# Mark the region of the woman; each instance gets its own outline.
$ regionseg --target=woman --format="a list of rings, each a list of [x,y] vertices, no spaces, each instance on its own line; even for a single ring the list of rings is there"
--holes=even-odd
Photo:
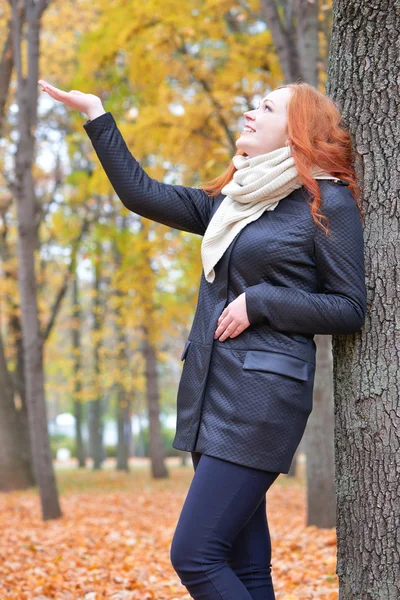
[[[90,119],[83,126],[116,193],[127,208],[154,221],[203,236],[201,251],[203,265],[196,314],[181,358],[185,361],[178,390],[175,448],[191,452],[195,472],[171,544],[171,561],[183,584],[195,600],[270,600],[274,598],[271,570],[271,548],[266,513],[266,492],[280,473],[287,473],[312,409],[316,346],[313,334],[349,334],[361,330],[366,312],[366,291],[364,277],[363,234],[350,137],[341,124],[340,113],[333,102],[307,83],[283,85],[268,94],[257,109],[245,113],[246,125],[236,143],[238,150],[226,172],[200,189],[161,183],[150,178],[130,153],[110,112],[105,112],[99,97],[77,91],[66,93],[40,80],[40,84],[52,97],[87,114]]]

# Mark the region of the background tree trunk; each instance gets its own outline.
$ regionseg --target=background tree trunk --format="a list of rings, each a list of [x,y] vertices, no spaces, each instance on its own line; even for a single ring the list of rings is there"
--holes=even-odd
[[[86,466],[85,457],[85,450],[83,442],[82,430],[83,418],[83,407],[81,395],[82,387],[82,373],[81,344],[80,335],[82,323],[81,322],[81,317],[78,276],[75,268],[75,275],[73,279],[72,300],[73,305],[72,310],[73,314],[72,343],[74,367],[73,369],[74,375],[74,388],[73,392],[74,404],[75,429],[76,454],[79,468],[83,468]]]
[[[318,87],[318,76],[319,42],[318,35],[319,29],[318,18],[319,8],[317,0],[310,2],[310,0],[294,0],[294,7],[297,20],[297,48],[302,78],[311,85]]]
[[[289,477],[293,478],[297,476],[298,470],[298,464],[299,454],[305,451],[304,444],[305,446],[305,441],[306,433],[301,440],[297,448],[292,460],[290,468],[288,472],[287,477]]]
[[[120,386],[118,386],[117,393],[117,424],[118,432],[117,455],[117,463],[116,468],[119,470],[129,471],[129,456],[131,440],[132,436],[130,419],[131,415],[131,404],[124,389]]]
[[[116,413],[117,431],[118,435],[117,440],[117,462],[116,466],[117,470],[123,470],[129,472],[129,459],[132,447],[131,405],[131,394],[127,392],[121,381],[128,368],[128,343],[127,338],[124,332],[124,324],[120,314],[121,312],[124,299],[124,294],[117,284],[113,292],[116,301],[114,311],[114,324],[116,343],[116,362],[120,375],[115,383],[114,387],[116,391]],[[114,239],[113,250],[114,263],[117,274],[121,268],[122,258],[116,239]],[[127,220],[124,215],[121,222],[121,230],[127,229]]]
[[[100,243],[97,241],[97,249],[95,255],[93,291],[94,293],[93,310],[93,391],[95,398],[89,401],[87,409],[89,430],[90,449],[90,453],[93,460],[93,469],[96,470],[101,468],[105,456],[105,452],[103,446],[103,431],[102,424],[103,412],[102,391],[100,381],[101,370],[100,365],[100,352],[101,340],[100,336],[101,326],[100,312],[101,308],[100,289],[100,272],[101,250]]]
[[[333,404],[332,359],[329,355],[331,344],[331,336],[314,336],[320,358],[317,363],[313,399],[313,412],[310,416],[303,438],[292,460],[288,476],[292,477],[296,476],[298,456],[303,450],[306,454],[306,467],[308,487],[308,523],[319,524],[323,527],[332,527],[335,521],[334,465],[333,447]],[[301,80],[318,87],[321,62],[319,42],[321,3],[307,0],[261,0],[261,15],[270,29],[285,81],[290,82]],[[327,443],[328,439],[332,439],[332,446]],[[326,23],[326,15],[321,24]]]
[[[161,429],[160,412],[159,377],[157,367],[157,359],[156,346],[152,343],[151,334],[154,327],[152,316],[155,300],[152,293],[153,275],[149,246],[147,244],[143,246],[142,255],[143,261],[147,262],[149,275],[144,277],[141,282],[142,288],[147,291],[147,295],[142,295],[143,311],[143,322],[142,326],[143,338],[143,353],[145,365],[145,374],[147,406],[149,425],[149,452],[151,464],[151,470],[153,478],[160,478],[169,477],[169,473],[165,462],[165,453]],[[142,226],[146,240],[150,238],[152,224],[142,222]]]
[[[0,437],[5,438],[9,435],[9,431],[2,433],[2,429],[10,428],[13,422],[18,429],[13,433],[13,443],[2,456],[3,471],[14,474],[6,484],[9,491],[14,480],[18,488],[35,485],[27,408],[24,363],[23,338],[19,300],[18,296],[10,292],[6,293],[6,299],[8,306],[6,344],[3,344],[3,367],[2,380],[11,382],[13,402],[9,402],[10,394],[8,387],[0,388],[0,401],[3,405],[1,409],[3,417],[0,421]],[[7,22],[7,33],[0,61],[0,137],[5,129],[5,112],[10,94],[14,95],[14,89],[9,88],[14,67],[19,77],[21,63],[20,41],[25,35],[24,28],[28,14],[30,20],[27,31],[33,31],[30,48],[35,47],[38,37],[35,27],[39,22],[41,15],[48,3],[36,3],[37,13],[33,9],[33,4],[20,2],[16,9],[18,13],[13,12],[13,5],[10,1],[11,15]],[[13,235],[10,236],[9,219],[12,201],[7,198],[0,211],[1,226],[0,253],[4,278],[10,282],[18,279],[17,269],[14,260],[15,251]],[[41,336],[44,344],[49,335],[67,288],[67,276],[56,297],[50,319]],[[38,88],[33,78],[36,70],[30,69],[27,79],[18,78],[17,99],[21,97],[21,88],[26,85],[25,89]],[[41,202],[35,211],[35,225],[37,230],[47,214]],[[36,119],[36,94],[25,101],[30,103],[20,107],[23,113],[29,105],[31,109],[31,118]],[[72,249],[72,255],[75,254],[81,238],[89,223],[84,219],[81,233]],[[15,188],[6,168],[4,176],[10,190],[15,196]],[[59,169],[56,165],[55,173],[54,194],[60,182]],[[8,361],[13,366],[7,365],[6,357],[12,345],[13,358]],[[16,470],[18,464],[25,465],[17,477]],[[36,231],[36,254],[38,251],[40,241]],[[14,65],[14,45],[17,50],[17,63]],[[32,59],[28,59],[28,66],[36,59],[34,53]],[[12,32],[17,27],[18,35]],[[29,24],[36,20],[32,28]],[[50,196],[49,205],[53,202]],[[29,471],[26,465],[27,460],[29,465]],[[5,461],[9,461],[8,468]]]
[[[399,400],[400,378],[400,343],[398,319],[400,313],[399,274],[399,209],[400,187],[399,135],[400,17],[399,2],[395,0],[382,0],[378,3],[361,0],[335,0],[333,7],[333,27],[328,73],[328,92],[341,108],[344,122],[351,132],[357,156],[356,165],[358,180],[363,187],[365,258],[368,296],[366,321],[360,333],[349,336],[334,336],[332,340],[335,378],[335,439],[338,558],[337,570],[340,586],[340,600],[397,600],[400,596],[400,554],[399,531],[400,497],[399,479],[400,469],[400,411]]]
[[[117,449],[117,469],[122,470],[129,471],[129,461],[132,439],[131,412],[131,397],[118,380],[116,383],[116,396],[117,412],[116,410],[118,436]],[[117,354],[117,362],[122,377],[127,369],[127,341],[121,324],[119,315],[115,314],[116,332],[116,336],[118,349]],[[119,295],[123,295],[119,291]]]
[[[20,404],[19,410],[17,411],[14,403],[14,408],[19,425],[19,438],[18,436],[19,451],[29,462],[31,471],[29,478],[31,485],[35,485],[34,471],[33,466],[33,458],[31,454],[31,446],[29,430],[28,411],[27,407],[26,390],[24,367],[24,360],[23,339],[22,326],[20,317],[15,313],[10,320],[9,324],[10,332],[10,336],[13,340],[15,344],[16,362],[16,367],[12,374],[13,385],[14,389],[13,393],[14,397],[18,396]],[[14,303],[14,311],[20,310]]]
[[[336,506],[334,476],[334,429],[332,361],[331,336],[323,335],[314,335],[317,346],[315,381],[313,399],[313,409],[309,419],[306,432],[304,438],[307,461],[307,526],[312,525],[323,528],[330,528],[335,526],[336,520]]]
[[[1,362],[1,371],[0,378],[3,385],[0,386],[0,398],[2,418],[0,420],[0,437],[6,440],[12,430],[12,444],[7,444],[7,451],[2,452],[2,473],[13,473],[13,475],[7,482],[3,482],[4,489],[11,491],[14,481],[17,489],[26,488],[35,485],[32,460],[27,409],[24,370],[23,341],[20,313],[19,298],[10,292],[5,294],[6,299],[9,309],[8,321],[6,327],[6,338],[9,345],[13,346],[12,351],[15,357],[13,371],[7,363],[6,356],[7,350],[2,338],[0,342]],[[12,261],[13,252],[9,241],[6,211],[1,213],[2,221],[2,234],[0,240],[0,253],[4,282],[16,282],[18,278],[18,273]],[[21,471],[17,476],[16,471],[18,465],[22,466]]]
[[[43,341],[40,330],[37,301],[37,289],[35,269],[35,254],[38,247],[37,216],[37,205],[32,174],[34,155],[34,134],[37,118],[37,91],[40,19],[49,2],[45,0],[34,2],[30,0],[25,1],[26,19],[26,39],[22,39],[21,15],[22,4],[16,0],[12,0],[13,52],[17,74],[18,126],[19,135],[15,163],[15,176],[13,190],[17,207],[18,239],[19,281],[21,301],[24,359],[24,366],[29,425],[35,478],[39,488],[43,515],[44,519],[56,518],[61,516],[50,448],[44,390]],[[27,77],[23,73],[23,61],[22,50],[26,46]]]
[[[190,464],[191,464],[192,466],[191,456],[189,452],[185,451],[179,451],[181,458],[181,466],[187,466]],[[189,462],[189,457],[190,459],[190,463]]]
[[[279,58],[280,64],[285,82],[294,82],[302,77],[300,58],[296,42],[296,31],[292,20],[293,14],[292,0],[286,3],[282,6],[274,0],[261,0],[261,17],[265,21],[271,32],[277,54]],[[278,9],[284,8],[283,11]]]
[[[164,459],[164,451],[161,431],[158,384],[157,363],[155,349],[149,342],[145,333],[144,342],[144,351],[146,374],[146,383],[149,419],[149,451],[151,462],[152,476],[156,478],[168,477],[169,475]]]
[[[283,74],[284,80],[289,83],[302,80],[318,87],[319,71],[319,42],[318,38],[319,26],[318,16],[319,12],[319,5],[317,0],[312,1],[308,0],[261,0],[260,4],[261,16],[270,30]]]
[[[33,486],[32,473],[30,466],[29,454],[24,453],[20,447],[21,432],[20,427],[20,423],[15,409],[14,398],[14,391],[11,379],[7,369],[2,341],[2,337],[0,334],[0,388],[1,392],[0,407],[0,491],[9,491],[17,489],[25,489]]]

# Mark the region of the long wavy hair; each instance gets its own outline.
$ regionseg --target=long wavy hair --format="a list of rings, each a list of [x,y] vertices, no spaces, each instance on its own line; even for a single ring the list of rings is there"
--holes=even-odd
[[[312,167],[316,165],[336,178],[348,180],[351,191],[360,213],[360,219],[364,219],[360,202],[361,189],[357,184],[354,167],[354,156],[350,134],[342,123],[342,118],[338,108],[332,99],[322,93],[313,86],[304,82],[296,82],[276,87],[279,89],[288,87],[292,89],[287,108],[288,132],[288,139],[299,175],[303,185],[311,196],[309,203],[313,219],[328,234],[330,227],[323,224],[322,219],[329,224],[329,219],[320,212],[321,201],[320,190],[317,180],[311,174]],[[225,171],[214,179],[198,186],[210,196],[216,196],[221,193],[222,188],[233,178],[236,168],[232,162]],[[248,156],[244,151],[238,150],[235,155]]]

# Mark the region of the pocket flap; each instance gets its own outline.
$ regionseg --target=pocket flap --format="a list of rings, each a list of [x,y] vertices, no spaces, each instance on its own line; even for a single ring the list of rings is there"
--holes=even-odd
[[[247,350],[243,366],[243,369],[250,370],[256,370],[272,372],[288,376],[300,380],[307,381],[309,376],[308,369],[308,363],[299,358],[286,354],[280,353],[273,351]]]
[[[184,347],[183,351],[181,355],[181,360],[185,360],[183,359],[185,358],[189,347],[191,343],[191,340],[187,340]]]

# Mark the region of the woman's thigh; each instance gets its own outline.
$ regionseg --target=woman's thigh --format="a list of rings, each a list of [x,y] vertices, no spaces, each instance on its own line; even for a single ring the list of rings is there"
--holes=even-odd
[[[261,499],[258,506],[242,528],[238,533],[233,541],[228,562],[238,575],[245,577],[259,567],[263,569],[271,567],[271,543],[266,511],[266,494],[264,494]],[[192,461],[195,472],[201,458],[202,454],[197,452],[191,452]],[[274,481],[279,474],[277,473]]]
[[[207,568],[222,560],[230,561],[233,544],[237,536],[249,521],[262,502],[266,492],[279,474],[255,469],[204,454],[200,458],[195,455],[194,462],[196,469],[175,532],[173,544],[186,564],[196,565],[200,568]]]

